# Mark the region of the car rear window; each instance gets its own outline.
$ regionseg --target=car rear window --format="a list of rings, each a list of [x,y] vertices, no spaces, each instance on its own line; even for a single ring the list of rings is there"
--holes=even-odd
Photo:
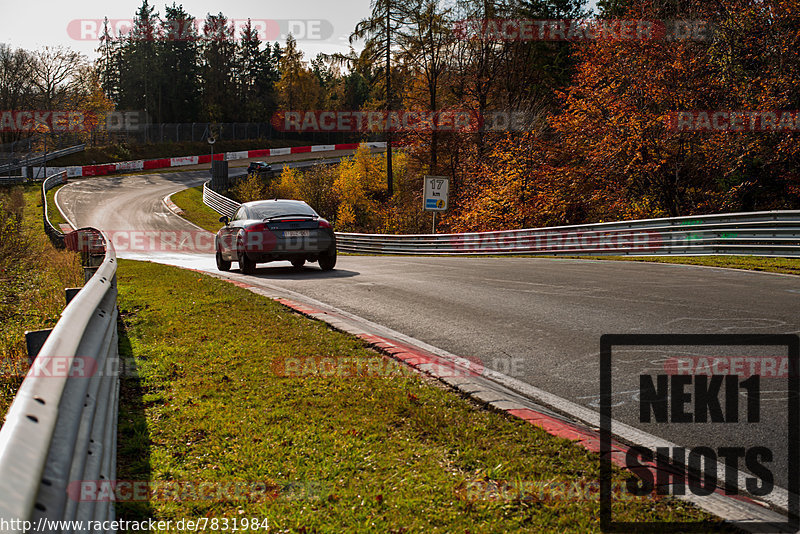
[[[263,219],[268,217],[272,217],[290,215],[302,215],[319,216],[311,207],[304,203],[284,202],[276,201],[278,202],[272,202],[250,206],[248,210],[252,219]]]

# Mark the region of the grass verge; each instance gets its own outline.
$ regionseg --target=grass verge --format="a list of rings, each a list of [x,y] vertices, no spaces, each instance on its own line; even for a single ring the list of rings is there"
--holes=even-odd
[[[190,492],[180,499],[157,498],[118,506],[118,515],[123,519],[264,518],[278,532],[532,532],[599,531],[597,500],[560,494],[556,488],[598,480],[599,458],[568,441],[554,437],[522,421],[485,410],[415,374],[315,372],[322,368],[302,364],[294,377],[284,377],[289,359],[350,358],[356,369],[387,369],[385,361],[360,340],[294,313],[271,300],[212,277],[168,266],[122,260],[118,272],[121,357],[134,361],[139,373],[123,380],[119,435],[118,479],[147,480],[158,487],[175,489],[188,482],[203,482],[208,490],[238,483],[245,491],[203,501]],[[614,507],[615,520],[714,520],[682,502],[665,499],[638,498]],[[521,489],[500,494],[475,488],[491,481]],[[555,489],[546,497],[523,489],[536,480]],[[616,471],[615,478],[620,483],[625,475]]]
[[[83,283],[83,272],[78,254],[54,248],[44,233],[42,224],[41,184],[0,188],[0,417],[6,413],[28,367],[24,331],[50,328],[56,323],[65,305],[64,287],[80,287]]]
[[[730,268],[787,274],[800,275],[800,259],[753,256],[707,256],[643,257],[631,257],[619,256],[617,257],[607,257],[599,258],[605,260],[651,262]],[[582,257],[582,259],[599,259],[595,257]]]
[[[800,259],[753,256],[684,256],[664,257],[596,256],[555,256],[533,255],[452,255],[451,257],[489,258],[534,258],[574,260],[576,259],[598,261],[623,261],[646,262],[692,265],[757,271],[796,275],[800,275]],[[367,256],[372,254],[350,253],[339,252],[339,255]]]
[[[60,224],[68,224],[68,223],[61,213],[56,204],[55,199],[55,195],[58,190],[66,184],[62,184],[50,189],[47,193],[47,199],[48,217],[51,223],[58,229]]]
[[[184,217],[195,224],[215,234],[222,225],[219,221],[220,215],[215,211],[203,203],[202,194],[202,186],[198,186],[183,190],[170,196],[173,202],[184,211]]]

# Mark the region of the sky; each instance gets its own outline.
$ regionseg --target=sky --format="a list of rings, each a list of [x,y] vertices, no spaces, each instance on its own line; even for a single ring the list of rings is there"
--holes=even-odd
[[[319,53],[349,52],[348,37],[358,21],[370,14],[370,0],[345,0],[341,2],[326,0],[228,0],[223,2],[208,0],[175,1],[197,19],[204,19],[208,13],[222,13],[229,18],[243,23],[249,18],[266,30],[259,33],[262,40],[267,32],[270,41],[278,40],[283,46],[285,42],[285,33],[291,30],[307,60]],[[132,19],[142,0],[69,0],[0,0],[4,4],[0,10],[0,42],[19,48],[32,50],[47,46],[64,46],[82,53],[92,60],[97,57],[98,34],[101,30],[104,17],[126,24]],[[151,1],[157,12],[163,16],[166,0]],[[589,0],[589,7],[596,5],[596,0]],[[363,47],[356,43],[356,51]]]
[[[222,13],[229,18],[244,21],[248,18],[259,21],[271,36],[277,36],[283,46],[286,38],[279,33],[290,28],[297,39],[299,48],[305,52],[307,59],[311,59],[319,52],[349,52],[348,38],[356,23],[370,14],[370,0],[347,0],[343,2],[333,2],[329,0],[228,0],[224,2],[208,0],[175,1],[196,19],[204,19],[208,13]],[[82,53],[91,59],[95,59],[98,42],[94,35],[102,26],[103,17],[130,22],[143,0],[71,0],[67,2],[60,0],[0,0],[2,4],[0,22],[0,42],[19,48],[31,50],[47,46],[62,45]],[[151,1],[159,14],[164,15],[165,0]]]

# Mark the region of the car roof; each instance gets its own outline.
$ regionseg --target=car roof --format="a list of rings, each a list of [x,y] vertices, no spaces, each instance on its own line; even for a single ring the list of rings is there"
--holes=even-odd
[[[242,204],[242,206],[249,207],[263,205],[267,205],[277,203],[281,203],[301,205],[309,206],[306,202],[298,200],[286,199],[271,199],[267,200],[261,200],[248,202]]]

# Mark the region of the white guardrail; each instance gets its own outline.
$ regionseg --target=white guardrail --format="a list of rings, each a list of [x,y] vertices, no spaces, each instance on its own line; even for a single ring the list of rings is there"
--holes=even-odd
[[[401,235],[349,233],[336,232],[338,250],[342,252],[374,254],[444,255],[582,255],[591,256],[614,255],[648,256],[669,255],[752,255],[786,257],[800,257],[800,210],[789,210],[690,216],[502,231],[450,234],[423,234]],[[206,182],[203,188],[203,202],[220,214],[232,216],[239,207],[238,203],[213,191]]]
[[[222,215],[226,215],[232,217],[238,209],[241,204],[220,194],[211,189],[209,183],[211,182],[205,182],[203,185],[203,203],[210,207]]]
[[[67,182],[67,175],[66,171],[61,171],[45,179],[42,183],[42,191],[41,191],[43,211],[43,220],[44,230],[46,234],[50,239],[54,246],[58,248],[64,248],[64,235],[59,229],[55,227],[49,219],[47,201],[47,192],[57,186]]]
[[[0,520],[4,532],[23,532],[27,520],[29,532],[68,532],[47,521],[57,520],[113,520],[115,514],[112,501],[98,502],[80,499],[80,481],[113,481],[116,477],[117,422],[119,389],[119,363],[116,326],[117,314],[116,256],[112,246],[99,231],[87,227],[66,235],[67,248],[82,251],[84,258],[102,259],[95,272],[69,302],[52,330],[35,356],[0,429]],[[87,275],[95,268],[88,266]]]
[[[47,154],[32,155],[26,155],[25,157],[11,163],[0,165],[0,172],[4,173],[19,169],[28,166],[39,165],[48,161],[79,152],[84,151],[86,146],[85,144],[80,144],[74,146],[48,152]],[[33,178],[44,178],[42,171],[35,171]]]

